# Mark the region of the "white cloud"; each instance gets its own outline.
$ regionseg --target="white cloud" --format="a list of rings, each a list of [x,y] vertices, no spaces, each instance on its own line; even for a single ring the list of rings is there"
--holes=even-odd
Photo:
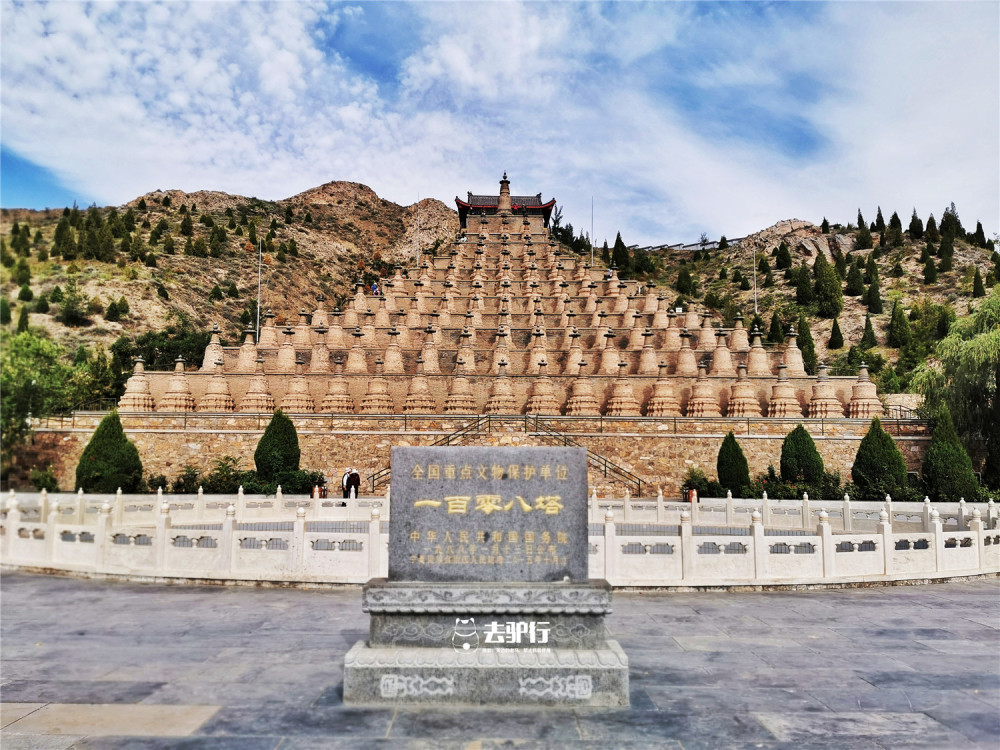
[[[570,221],[589,227],[590,197],[595,196],[597,240],[622,230],[627,242],[691,241],[698,233],[740,235],[785,218],[852,220],[856,209],[927,213],[955,201],[966,225],[981,217],[989,233],[1000,229],[997,5],[973,3],[778,5],[749,20],[729,4],[698,9],[682,4],[622,5],[551,3],[413,4],[408,29],[387,29],[387,39],[416,39],[393,81],[376,80],[350,58],[350,48],[333,49],[342,26],[364,22],[365,4],[346,7],[288,3],[239,5],[224,3],[4,4],[2,8],[3,144],[103,200],[118,203],[155,188],[218,189],[270,198],[283,198],[332,179],[358,180],[398,203],[495,189],[501,171],[509,171],[515,191],[558,196]],[[740,101],[779,117],[797,117],[821,144],[817,149],[783,147],[780,133],[741,133]],[[734,93],[730,125],[694,120],[670,92],[679,86],[698,102]],[[704,47],[722,50],[716,57],[698,58]]]

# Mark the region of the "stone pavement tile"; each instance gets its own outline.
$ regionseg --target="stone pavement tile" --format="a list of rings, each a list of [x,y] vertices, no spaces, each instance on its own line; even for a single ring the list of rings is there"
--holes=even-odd
[[[875,712],[825,713],[794,713],[758,712],[753,714],[761,724],[780,740],[799,744],[804,747],[810,747],[815,740],[825,738],[874,740],[889,747],[918,746],[933,748],[960,747],[968,743],[965,737],[922,713]]]
[[[136,737],[114,737],[86,738],[73,744],[72,750],[276,750],[279,746],[284,747],[282,737],[233,736],[229,737],[174,737],[140,738]]]
[[[126,682],[104,681],[60,680],[54,678],[49,680],[15,680],[4,687],[3,696],[4,701],[18,702],[65,703],[90,704],[108,704],[113,703],[126,704],[135,703],[145,698],[163,686],[163,682]]]
[[[88,736],[119,736],[123,735],[150,736],[161,736],[186,735],[193,732],[216,713],[218,706],[159,706],[112,704],[64,704],[51,703],[9,725],[5,731],[14,734],[66,734]]]
[[[0,728],[5,727],[14,721],[18,720],[42,707],[45,703],[11,702],[0,703]]]
[[[873,688],[869,686],[856,686],[851,689],[846,689],[839,685],[826,687],[822,686],[808,686],[806,691],[830,710],[836,712],[878,711],[885,712],[908,712],[921,711],[903,688]]]
[[[970,689],[962,692],[967,696],[985,703],[1000,711],[1000,687],[992,688]]]
[[[577,739],[570,743],[528,739],[484,740],[446,740],[400,738],[365,740],[363,745],[356,740],[341,738],[325,738],[296,737],[284,739],[279,750],[372,750],[512,750],[552,750],[558,748],[577,750],[608,750],[609,744],[604,741],[586,741]],[[679,742],[659,740],[652,741],[616,740],[613,746],[615,750],[685,750]]]
[[[700,713],[710,712],[714,713],[764,711],[780,706],[785,710],[797,712],[806,711],[823,711],[827,709],[821,701],[804,690],[791,688],[767,688],[753,687],[736,689],[728,687],[687,687],[649,686],[644,689],[657,708],[673,714]]]
[[[983,710],[969,701],[959,706],[952,703],[928,710],[924,713],[940,723],[960,733],[974,742],[993,742],[1000,745],[1000,712],[989,710]]]
[[[307,681],[298,681],[277,683],[262,681],[254,677],[243,682],[203,682],[195,680],[182,680],[172,681],[145,698],[140,702],[150,705],[181,705],[193,703],[232,707],[239,706],[265,706],[275,704],[310,706],[324,691],[326,684]]]
[[[4,678],[12,681],[33,680],[99,680],[112,669],[113,665],[73,661],[70,656],[58,662],[50,662],[36,659],[22,660],[2,660]],[[4,637],[8,637],[5,631]]]
[[[1000,680],[1000,674],[994,671],[990,672],[992,665],[984,663],[979,666],[982,671],[972,672],[949,672],[895,671],[878,671],[870,672],[859,670],[856,674],[865,681],[877,687],[932,688],[937,690],[988,689],[995,688]]]
[[[687,669],[676,669],[664,668],[646,669],[630,656],[630,684],[633,679],[642,686],[653,685],[687,686],[715,684],[716,676],[709,674],[707,670],[699,668]]]
[[[65,750],[75,747],[82,737],[67,735],[23,735],[13,734],[3,731],[0,735],[0,746],[5,750]]]
[[[791,649],[770,649],[765,651],[754,648],[751,653],[768,666],[789,669],[801,669],[819,672],[831,670],[853,670],[862,665],[867,669],[877,669],[885,671],[900,671],[912,669],[909,665],[896,658],[877,652],[861,652],[853,650],[839,651],[832,649],[820,649],[807,651]]]
[[[972,690],[950,689],[940,689],[933,687],[906,687],[904,691],[914,710],[925,712],[938,709],[965,711],[977,710],[982,711],[991,711],[990,703],[977,697]]]
[[[996,630],[1000,630],[1000,624],[995,617],[989,615],[978,614],[966,616],[966,619],[977,624]]]
[[[142,664],[123,666],[113,670],[102,676],[102,680],[111,681],[119,680],[125,681],[135,680],[138,676],[165,682],[190,682],[195,681],[213,683],[241,682],[246,680],[249,674],[255,671],[256,667],[252,662],[232,663],[209,661],[203,661],[198,663],[159,661],[150,660]]]
[[[570,709],[489,709],[478,706],[469,707],[408,709],[400,708],[389,729],[389,738],[463,739],[468,741],[514,739],[536,740],[557,743],[571,743],[580,739],[576,718]]]
[[[769,638],[759,637],[726,637],[689,635],[687,636],[675,636],[675,640],[684,650],[693,651],[743,651],[757,647],[763,647],[780,648],[788,643],[778,637]]]
[[[963,655],[972,655],[981,650],[986,644],[972,640],[962,639],[915,639],[915,643],[919,644],[935,651],[946,654]]]
[[[578,721],[582,739],[607,743],[607,747],[617,747],[619,742],[627,741],[646,742],[658,742],[671,741],[678,742],[687,750],[716,750],[736,741],[743,743],[773,741],[775,737],[748,714],[717,713],[712,715],[680,714],[664,711],[643,711],[584,709],[577,709]]]
[[[260,736],[345,736],[355,740],[385,737],[394,714],[393,709],[377,709],[330,707],[304,707],[294,708],[281,705],[264,708],[257,707],[225,707],[201,727],[197,734],[211,736],[239,735]]]

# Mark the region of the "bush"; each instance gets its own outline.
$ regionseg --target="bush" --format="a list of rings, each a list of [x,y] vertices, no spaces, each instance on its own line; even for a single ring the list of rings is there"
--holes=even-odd
[[[743,452],[732,431],[730,431],[725,438],[721,446],[717,460],[717,470],[719,482],[723,489],[731,491],[733,495],[739,497],[744,493],[750,482],[748,463]]]
[[[257,447],[254,456],[257,473],[262,480],[269,481],[275,478],[281,472],[299,470],[300,452],[296,430],[292,422],[279,408],[274,414]]]
[[[887,494],[898,500],[902,499],[908,495],[907,489],[906,466],[902,455],[891,436],[881,428],[880,420],[876,417],[872,422],[869,430],[861,442],[852,467],[852,479],[855,486],[858,500],[875,501],[882,501]]]
[[[178,494],[192,494],[196,493],[198,488],[201,484],[201,478],[200,474],[196,468],[186,464],[182,473],[174,481],[171,486],[171,492]]]
[[[781,479],[786,482],[801,481],[811,484],[819,483],[824,476],[824,464],[812,438],[806,429],[800,424],[791,432],[785,438],[782,445],[780,463]]]
[[[44,490],[48,492],[58,492],[59,490],[53,467],[50,464],[46,469],[42,470],[35,468],[31,469],[29,477],[31,483],[37,491]]]
[[[5,325],[10,323],[12,319],[11,308],[9,302],[5,297],[0,300],[0,324]]]
[[[297,470],[279,472],[274,479],[275,486],[281,486],[283,494],[311,494],[314,486],[327,484],[324,475],[318,471]]]
[[[17,299],[23,302],[30,302],[34,297],[33,292],[28,284],[25,284],[20,287]]]
[[[117,411],[113,411],[102,420],[83,452],[76,470],[76,489],[82,489],[91,493],[114,493],[119,487],[126,493],[137,491],[142,484],[143,474],[142,464],[136,446],[126,438]]]
[[[961,498],[971,501],[978,495],[979,484],[973,472],[972,464],[967,452],[959,440],[948,408],[945,404],[938,415],[931,442],[924,456],[922,467],[922,476],[926,493],[933,501],[956,502]]]
[[[724,488],[718,482],[710,481],[701,469],[693,468],[688,470],[682,489],[686,492],[693,489],[697,492],[699,497],[719,497],[724,496],[725,492]]]

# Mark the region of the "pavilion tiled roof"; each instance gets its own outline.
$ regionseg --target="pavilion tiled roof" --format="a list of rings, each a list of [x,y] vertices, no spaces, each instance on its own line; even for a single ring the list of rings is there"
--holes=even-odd
[[[496,195],[474,195],[470,191],[466,202],[469,206],[480,207],[494,207],[498,205],[499,197]],[[511,195],[511,201],[512,205],[527,207],[539,207],[543,205],[541,198],[541,193],[534,196],[519,196]]]

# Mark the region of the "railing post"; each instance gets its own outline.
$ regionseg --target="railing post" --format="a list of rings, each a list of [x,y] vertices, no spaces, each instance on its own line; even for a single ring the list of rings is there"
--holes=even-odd
[[[976,566],[977,570],[982,570],[983,566],[984,546],[984,527],[981,514],[978,508],[974,508],[971,514],[971,518],[968,524],[968,529],[971,533],[973,537],[973,543],[976,549]]]
[[[822,565],[823,569],[822,574],[825,579],[834,576],[834,558],[835,549],[832,536],[832,532],[829,520],[829,515],[827,511],[822,510],[819,515],[819,521],[817,527],[817,533],[820,538],[820,550],[822,558]]]
[[[116,526],[120,526],[124,524],[124,502],[122,490],[120,487],[116,490],[113,512],[114,510],[114,523]]]
[[[18,502],[12,489],[7,502],[8,512],[6,522],[7,549],[10,556],[15,557],[14,553],[16,540],[18,539],[18,530],[17,528],[21,521],[21,514]]]
[[[380,577],[381,561],[381,516],[380,509],[376,507],[372,507],[369,521],[368,556],[368,579]]]
[[[966,514],[967,510],[965,498],[961,497],[958,504],[957,517],[957,529],[955,530],[962,531],[968,529]]]
[[[685,510],[680,513],[680,521],[679,525],[681,558],[682,579],[687,580],[695,577],[696,553],[694,543],[691,515],[689,511]]]
[[[994,498],[990,498],[987,504],[986,527],[987,530],[996,528],[997,512],[997,508],[993,499]]]
[[[226,509],[221,531],[218,545],[219,551],[219,561],[218,563],[220,571],[228,574],[232,573],[235,539],[236,505],[230,504]]]
[[[932,511],[931,502],[928,496],[925,496],[923,503],[923,529],[925,532],[929,532],[933,530],[931,522]]]
[[[764,526],[761,514],[757,511],[753,511],[751,518],[751,523],[750,528],[753,547],[754,563],[754,579],[759,580],[764,577],[765,572],[767,568],[767,558],[768,552],[764,530]]]
[[[853,530],[853,518],[850,497],[846,492],[843,497],[842,506],[842,520],[843,530],[848,532]]]
[[[935,553],[935,571],[940,572],[944,566],[944,539],[943,528],[939,512],[935,509],[931,509],[931,523]]]
[[[801,528],[805,530],[811,528],[811,508],[808,493],[804,491],[801,503]]]
[[[613,508],[609,507],[605,514],[604,521],[605,525],[604,534],[605,568],[605,578],[612,586],[617,575],[617,558],[620,551],[617,548],[614,514]]]
[[[168,537],[171,525],[170,510],[170,506],[168,502],[164,502],[159,505],[159,512],[156,518],[154,541],[155,565],[156,572],[163,572],[166,567],[166,560],[169,541]]]
[[[56,540],[57,531],[56,527],[60,520],[59,513],[59,501],[55,501],[50,504],[48,515],[43,519],[46,524],[46,561],[53,562],[55,558]],[[10,530],[10,513],[8,513],[8,534]],[[8,540],[8,550],[11,550]]]
[[[662,488],[661,486],[657,488],[656,509],[656,519],[657,523],[663,523],[665,512]]]
[[[95,572],[101,572],[104,570],[106,555],[108,550],[108,546],[111,542],[111,507],[108,503],[104,503],[101,507],[94,533],[95,557]]]
[[[731,490],[727,491],[726,506],[726,521],[727,525],[735,525],[735,512],[734,501]]]
[[[772,520],[772,514],[771,501],[765,493],[762,500],[761,514],[763,523],[767,528],[773,525]]]
[[[888,576],[892,562],[892,554],[894,550],[894,545],[892,533],[891,515],[885,510],[881,510],[879,516],[879,522],[877,526],[877,532],[881,535],[880,543],[882,547],[883,557],[883,574]]]
[[[298,505],[293,526],[292,549],[292,558],[295,571],[300,578],[304,578],[306,572],[304,563],[305,549],[305,534],[306,522],[305,518],[306,512],[304,507]]]

